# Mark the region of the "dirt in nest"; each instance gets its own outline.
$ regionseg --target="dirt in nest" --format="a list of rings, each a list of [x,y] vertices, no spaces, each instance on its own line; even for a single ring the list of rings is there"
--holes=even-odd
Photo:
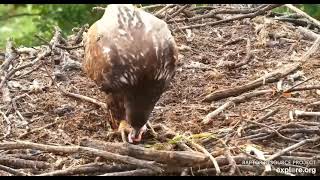
[[[304,40],[294,26],[262,17],[258,17],[251,20],[245,20],[222,24],[213,27],[209,26],[191,30],[192,34],[191,39],[186,39],[186,34],[179,31],[174,35],[180,50],[179,59],[176,75],[169,88],[161,97],[150,116],[150,120],[153,125],[162,123],[178,134],[190,135],[192,134],[211,133],[221,138],[228,137],[230,146],[234,154],[240,153],[239,147],[248,144],[253,144],[267,152],[273,153],[280,149],[287,147],[290,143],[278,137],[253,142],[240,138],[247,133],[238,129],[249,124],[245,120],[253,120],[263,116],[277,107],[281,110],[271,118],[261,122],[273,128],[293,122],[319,122],[318,118],[297,119],[291,120],[288,113],[292,110],[310,110],[302,103],[291,101],[286,98],[281,98],[276,104],[265,110],[259,110],[271,104],[279,97],[276,93],[255,97],[243,103],[234,105],[221,113],[209,124],[202,124],[203,117],[225,103],[227,99],[206,103],[202,101],[204,97],[212,92],[242,85],[261,77],[265,74],[285,65],[296,62],[298,57],[304,54],[312,44],[312,41]],[[21,113],[23,119],[19,118],[18,114],[7,108],[5,103],[0,104],[3,112],[7,111],[8,117],[12,121],[11,133],[5,140],[14,140],[29,129],[33,130],[54,122],[59,121],[55,125],[30,134],[21,139],[48,144],[78,144],[81,138],[88,137],[105,141],[121,141],[120,137],[110,139],[109,133],[113,131],[110,125],[110,113],[91,103],[62,95],[47,74],[46,70],[43,66],[22,77],[18,77],[36,67],[34,66],[17,73],[8,83],[12,99],[35,88],[33,92],[15,102],[17,110]],[[50,74],[55,74],[59,70],[64,78],[54,80],[57,84],[68,91],[87,96],[105,103],[106,95],[80,69],[70,70],[61,70],[61,65],[53,65],[57,55],[44,59]],[[316,64],[320,57],[320,53],[316,53],[302,68],[298,70],[302,74],[299,80],[293,82],[289,77],[283,78],[283,88],[288,88],[301,81],[312,76],[318,76],[320,66]],[[240,63],[246,55],[246,40],[240,40],[233,43],[227,43],[239,38],[248,38],[251,43],[251,51],[253,56],[247,64],[237,68],[228,68],[227,63]],[[304,100],[312,100],[319,99],[320,92],[316,90],[309,91],[298,91],[290,94],[290,98],[298,98]],[[83,58],[83,50],[70,51],[75,56],[74,61],[81,62]],[[256,89],[276,89],[278,83],[270,83]],[[206,143],[206,148],[213,152],[218,151],[221,147]],[[314,78],[304,84],[314,85],[319,84],[319,78]],[[6,122],[0,121],[0,132],[6,132]],[[311,138],[315,134],[303,134],[299,139]],[[319,145],[313,149],[320,152]],[[143,140],[148,144],[148,139]]]

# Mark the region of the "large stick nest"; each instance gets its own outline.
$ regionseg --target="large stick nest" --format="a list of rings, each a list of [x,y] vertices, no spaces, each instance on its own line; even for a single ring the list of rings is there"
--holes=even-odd
[[[10,38],[5,49],[3,53],[0,74],[1,79],[0,124],[0,175],[189,175],[266,175],[273,174],[302,175],[319,174],[320,166],[320,153],[319,88],[319,35],[306,28],[295,26],[307,21],[310,28],[318,26],[298,14],[288,15],[276,14],[268,11],[280,5],[264,5],[253,8],[219,5],[203,7],[195,7],[191,5],[173,5],[156,5],[144,8],[168,22],[179,47],[179,66],[175,77],[168,91],[164,93],[154,109],[150,119],[154,132],[150,128],[141,145],[133,145],[122,143],[120,135],[112,130],[113,120],[104,104],[106,96],[82,71],[81,64],[84,55],[82,38],[88,27],[77,28],[74,35],[63,39],[63,32],[57,27],[51,41],[43,40],[45,45],[38,47],[16,47]],[[291,171],[295,168],[301,168],[303,172]]]

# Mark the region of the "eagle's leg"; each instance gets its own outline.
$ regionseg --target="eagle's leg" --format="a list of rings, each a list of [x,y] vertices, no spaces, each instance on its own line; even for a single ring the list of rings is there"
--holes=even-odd
[[[158,133],[156,133],[156,132],[152,126],[152,125],[148,120],[147,125],[149,129],[150,129],[151,133],[154,137],[157,137]]]
[[[121,137],[123,142],[127,142],[126,136],[127,135],[125,134],[130,132],[130,126],[126,120],[121,120],[118,128],[118,132],[122,133],[121,134]]]

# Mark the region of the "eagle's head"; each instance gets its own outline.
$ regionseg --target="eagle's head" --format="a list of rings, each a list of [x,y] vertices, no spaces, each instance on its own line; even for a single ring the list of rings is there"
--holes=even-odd
[[[126,92],[124,96],[125,100],[124,104],[126,111],[126,119],[132,127],[132,131],[128,134],[128,139],[130,143],[136,142],[137,143],[141,141],[143,133],[146,131],[146,124],[153,109],[157,101],[158,101],[166,86],[166,84],[162,81],[145,81],[143,86],[137,86],[130,90]]]

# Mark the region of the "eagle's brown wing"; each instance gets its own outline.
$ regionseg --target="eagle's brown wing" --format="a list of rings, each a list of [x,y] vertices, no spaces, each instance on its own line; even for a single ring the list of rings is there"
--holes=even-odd
[[[84,43],[85,49],[85,55],[83,64],[83,68],[88,77],[95,81],[95,82],[101,89],[105,81],[102,75],[106,72],[111,71],[112,66],[109,58],[104,56],[101,48],[98,42],[101,41],[101,38],[97,32],[97,27],[95,22],[89,29],[86,35]],[[106,102],[111,113],[113,120],[121,120],[125,119],[124,98],[121,94],[109,92],[106,91],[107,95],[107,100]],[[113,128],[117,128],[116,127],[113,123]]]

